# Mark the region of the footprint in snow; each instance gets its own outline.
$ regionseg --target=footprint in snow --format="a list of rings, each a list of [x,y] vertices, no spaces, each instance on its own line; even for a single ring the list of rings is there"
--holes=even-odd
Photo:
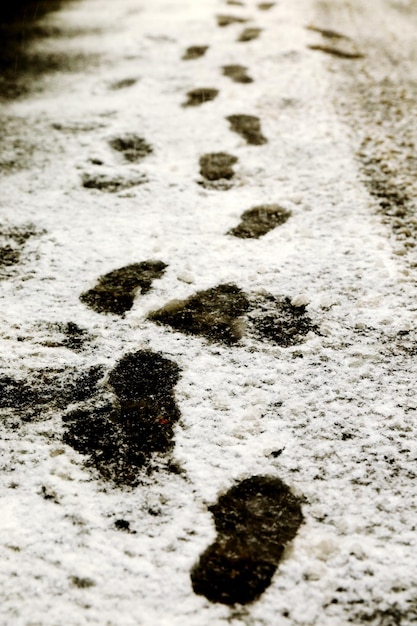
[[[259,38],[260,34],[262,31],[262,29],[257,27],[248,27],[243,30],[239,36],[237,40],[239,42],[248,42],[256,39]]]
[[[204,45],[194,45],[189,47],[185,50],[185,51],[182,57],[182,60],[193,60],[201,57],[204,56],[209,47],[210,46]]]
[[[148,319],[156,323],[169,326],[174,330],[185,334],[203,337],[210,342],[219,343],[229,346],[235,345],[246,336],[251,337],[259,341],[266,341],[284,348],[302,343],[309,332],[317,332],[318,328],[307,314],[305,305],[291,302],[289,298],[284,296],[262,295],[249,295],[233,284],[222,284],[210,289],[198,292],[189,298],[181,301],[175,300],[148,315]]]
[[[253,80],[247,73],[247,67],[237,64],[233,64],[231,65],[227,65],[222,67],[223,75],[229,78],[235,82],[245,84],[254,82]]]
[[[96,392],[90,403],[83,402],[81,408],[69,412],[63,417],[65,431],[63,439],[69,445],[88,458],[87,464],[96,468],[103,478],[119,485],[135,486],[140,482],[140,469],[144,467],[152,470],[152,462],[158,455],[167,461],[167,469],[178,472],[178,467],[167,459],[173,446],[174,426],[181,416],[176,404],[173,390],[179,378],[180,369],[175,362],[149,350],[142,350],[125,356],[119,361],[107,377],[96,384]]]
[[[141,294],[147,293],[150,289],[154,280],[161,278],[167,266],[166,264],[158,260],[151,260],[129,265],[112,271],[100,277],[95,287],[81,294],[80,300],[90,308],[99,313],[109,313],[118,315],[122,315],[131,309],[133,305],[135,296],[139,289]]]
[[[269,586],[280,561],[286,544],[294,538],[303,520],[301,502],[280,479],[272,476],[253,476],[235,485],[218,499],[217,503],[209,507],[214,519],[217,535],[214,543],[205,550],[191,572],[191,581],[195,593],[206,597],[209,601],[228,605],[249,603],[257,599]]]
[[[249,145],[260,145],[265,144],[267,141],[261,131],[260,119],[256,116],[243,114],[235,114],[229,116],[226,118],[229,122],[232,131],[242,136]]]
[[[238,161],[238,157],[222,152],[217,153],[209,153],[201,156],[199,161],[200,169],[200,173],[203,178],[203,181],[199,183],[208,188],[213,189],[219,189],[228,190],[232,185],[231,180],[235,175],[233,167]]]
[[[248,20],[249,19],[240,17],[228,15],[218,15],[217,18],[217,23],[219,27],[224,27],[228,26],[232,24],[240,24],[244,23],[248,21]]]
[[[258,239],[259,238],[275,228],[285,223],[291,215],[291,212],[275,204],[269,205],[261,205],[248,210],[243,213],[241,217],[241,222],[235,227],[229,230],[227,234],[236,237],[245,239],[250,238]]]
[[[197,88],[192,90],[187,93],[187,100],[183,103],[182,107],[198,106],[207,102],[214,100],[217,96],[219,92],[216,88]]]
[[[112,138],[114,139],[109,140],[109,144],[112,149],[122,154],[125,160],[131,163],[136,163],[152,153],[153,149],[143,138],[133,134],[128,134],[123,136]]]
[[[125,173],[121,174],[112,174],[96,171],[97,172],[84,173],[81,178],[81,183],[84,188],[109,193],[116,193],[127,190],[145,183],[149,181],[145,175],[134,172],[127,175]]]

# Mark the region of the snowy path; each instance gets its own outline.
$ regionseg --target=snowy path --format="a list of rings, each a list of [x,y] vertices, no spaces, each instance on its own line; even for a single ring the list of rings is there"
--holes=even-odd
[[[272,6],[215,0],[80,0],[42,18],[22,66],[35,61],[52,71],[36,74],[28,94],[2,103],[0,272],[1,278],[1,500],[0,624],[18,626],[155,626],[276,626],[411,625],[417,620],[416,527],[416,398],[414,142],[412,115],[415,9],[410,2],[375,1],[368,12],[357,2],[278,2]],[[254,602],[231,605],[194,593],[190,573],[217,535],[208,506],[253,475],[284,482],[304,517],[272,556],[273,580]],[[194,334],[184,333],[171,319],[190,297],[222,285],[236,285],[243,314],[224,313],[215,291],[208,292],[213,314]],[[160,262],[142,294],[123,285],[121,311],[106,313],[103,280],[110,272],[147,261]],[[143,462],[129,458],[129,441],[139,445],[128,412],[144,405],[164,428],[167,443]],[[123,390],[123,358],[129,354],[157,360],[155,402]],[[274,552],[273,521],[268,539],[256,537],[255,523],[266,524],[267,512],[254,500],[242,505],[245,517],[234,531],[249,552]],[[258,238],[231,235],[246,210],[273,206],[283,222]],[[200,173],[202,156],[219,153],[236,157],[226,180],[212,181]],[[252,144],[231,128],[236,114],[261,124]],[[221,68],[238,64],[253,81],[236,82]],[[168,324],[157,324],[147,316],[171,302]],[[189,91],[209,88],[201,105],[185,106]],[[225,325],[210,337],[217,315]],[[228,534],[220,534],[218,545],[229,548]],[[224,15],[246,20],[224,25]],[[330,36],[322,29],[332,29],[347,37]]]

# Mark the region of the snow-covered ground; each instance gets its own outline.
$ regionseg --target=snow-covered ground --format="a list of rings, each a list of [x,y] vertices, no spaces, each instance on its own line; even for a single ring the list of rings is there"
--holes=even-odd
[[[79,0],[41,17],[36,34],[16,58],[16,81],[30,86],[27,93],[2,102],[0,275],[1,303],[1,500],[0,623],[5,626],[223,626],[325,626],[358,624],[409,626],[417,621],[416,524],[416,296],[413,242],[415,221],[411,200],[413,147],[409,136],[407,169],[400,170],[398,138],[412,119],[405,104],[393,122],[380,98],[373,101],[382,121],[368,104],[391,76],[388,57],[378,62],[369,14],[353,3],[277,2],[273,6],[213,0]],[[293,540],[287,542],[271,584],[254,602],[230,605],[194,593],[190,573],[217,535],[209,506],[252,475],[281,479],[302,507],[303,520]],[[179,379],[168,395],[179,411],[170,450],[152,455],[129,482],[107,475],[93,453],[83,454],[68,434],[68,418],[76,409],[94,417],[95,408],[115,401],[112,373],[126,354],[158,354],[178,367]],[[180,331],[147,319],[150,313],[220,285],[237,285],[256,312],[231,321],[237,341],[227,343]],[[124,315],[98,312],[79,299],[111,271],[153,259],[167,266]],[[270,314],[279,326],[279,310],[273,307],[286,297],[293,315],[308,315],[310,328],[287,344],[250,331],[259,303],[270,302]],[[290,217],[258,239],[230,235],[246,210],[278,204]],[[411,2],[376,1],[374,22],[401,29],[407,46],[416,11]],[[200,174],[200,157],[221,152],[236,157],[231,178],[217,185]],[[397,198],[386,208],[371,182],[374,169],[385,183],[391,157],[390,192],[403,171],[402,214],[395,216]],[[240,114],[257,117],[266,142],[247,143],[226,118]],[[216,89],[219,94],[197,106],[184,106],[189,92],[198,88]],[[151,150],[140,159],[123,148],[132,136],[143,139]],[[243,65],[253,82],[234,82],[221,68],[230,65]],[[74,392],[92,369],[100,374],[92,394]],[[50,69],[31,78],[18,69],[35,62]],[[258,37],[237,41],[246,28],[261,28]],[[200,56],[182,58],[191,46],[208,47]],[[220,15],[247,19],[224,25]],[[392,80],[399,89],[402,77],[400,69]],[[324,32],[334,28],[350,39]]]

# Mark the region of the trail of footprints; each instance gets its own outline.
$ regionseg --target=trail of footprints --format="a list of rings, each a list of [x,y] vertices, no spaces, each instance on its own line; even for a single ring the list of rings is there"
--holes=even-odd
[[[124,356],[110,373],[105,384],[98,382],[91,400],[65,415],[65,442],[87,456],[89,461],[103,476],[117,484],[138,485],[140,468],[152,469],[163,456],[168,470],[179,471],[170,459],[175,425],[180,415],[174,396],[174,388],[180,374],[178,366],[161,355],[150,351],[140,351]],[[270,476],[255,476],[233,487],[211,508],[219,537],[201,556],[190,574],[194,591],[212,601],[226,604],[247,603],[256,599],[269,585],[280,560],[285,544],[294,537],[303,519],[300,502],[278,478]],[[308,332],[318,330],[301,304],[291,303],[290,298],[244,293],[236,284],[220,284],[181,301],[175,300],[148,314],[148,320],[178,332],[228,346],[238,345],[245,337],[286,347],[302,342]],[[99,314],[124,315],[132,308],[135,297],[150,290],[153,281],[161,277],[167,267],[163,261],[147,260],[103,274],[92,288],[80,295],[81,302]],[[292,213],[276,204],[254,206],[242,213],[241,222],[224,235],[244,239],[258,239],[288,220]],[[228,189],[235,174],[236,156],[222,152],[203,154],[199,162],[201,179],[198,183],[212,189]],[[267,142],[257,116],[240,113],[227,116],[231,131],[240,135],[248,145],[261,146]],[[131,135],[110,140],[110,147],[122,154],[127,162],[136,163],[153,151],[143,138]],[[200,87],[187,92],[184,108],[204,105],[218,97],[218,88]],[[248,84],[253,82],[245,67],[237,64],[222,66],[223,75],[237,83]],[[182,58],[185,62],[195,60],[207,53],[208,45],[196,45],[186,49]],[[257,38],[262,30],[256,27],[247,27],[239,35],[237,42],[247,42]],[[216,21],[220,27],[244,23],[247,19],[219,14]],[[105,189],[101,181],[96,188],[113,191],[113,187]],[[267,10],[273,4],[261,4],[260,9]]]
[[[64,413],[65,442],[84,455],[102,477],[118,485],[139,485],[141,468],[155,469],[162,466],[169,471],[181,472],[169,456],[173,448],[174,427],[181,416],[173,394],[181,372],[176,362],[149,350],[141,350],[124,356],[108,374],[97,366],[76,377],[70,390],[53,390],[56,380],[39,396],[27,383],[4,377],[0,380],[0,407],[28,408],[57,403],[78,402],[78,406]],[[205,550],[192,569],[191,580],[194,591],[212,601],[231,605],[251,602],[258,598],[269,585],[280,561],[285,545],[294,538],[303,520],[300,501],[277,476],[254,476],[235,485],[210,507],[218,534],[214,543]],[[288,347],[301,343],[310,332],[320,332],[307,313],[305,304],[283,296],[244,293],[236,284],[220,284],[181,301],[175,300],[148,314],[148,321],[167,327],[167,332],[178,332],[231,347],[239,345],[247,339]],[[150,259],[114,270],[100,277],[94,286],[80,295],[82,303],[100,315],[123,316],[128,313],[138,295],[148,293],[154,281],[162,277],[167,266],[163,261]],[[291,212],[275,204],[254,206],[243,212],[240,223],[228,231],[225,236],[244,239],[259,239],[291,218]],[[201,179],[198,183],[209,188],[222,190],[230,188],[238,157],[220,151],[201,155],[199,163]],[[83,188],[113,193],[146,182],[146,177],[135,169],[117,176],[98,171],[82,175]],[[131,133],[109,139],[109,146],[127,166],[135,166],[154,151],[142,136]],[[249,145],[261,146],[267,142],[258,117],[240,113],[227,116],[231,131],[239,134]],[[0,247],[0,269],[12,266],[19,261],[19,251],[30,233],[19,236],[11,231],[9,238],[12,243]],[[188,92],[182,107],[200,106],[215,99],[219,93],[216,88],[202,87]],[[84,330],[71,322],[61,330],[67,338],[60,344],[80,351],[86,339]],[[222,66],[222,74],[237,83],[248,84],[253,82],[246,67],[237,64]],[[359,54],[334,47],[315,44],[309,48],[345,58],[359,58]],[[206,55],[209,45],[192,45],[185,50],[181,60],[194,61]],[[217,15],[217,25],[222,28],[247,23],[247,18],[230,15]],[[236,43],[249,42],[260,36],[262,28],[247,26],[238,36]],[[348,39],[338,33],[308,25],[308,30],[333,41]],[[112,85],[111,90],[128,88],[135,85],[136,79],[126,79]],[[263,2],[258,4],[258,10],[269,11],[275,3]],[[242,6],[243,2],[228,0],[228,5]],[[126,529],[121,520],[120,530]]]

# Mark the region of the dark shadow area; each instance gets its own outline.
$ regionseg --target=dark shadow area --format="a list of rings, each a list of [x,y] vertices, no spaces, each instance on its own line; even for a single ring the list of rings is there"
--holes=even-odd
[[[19,20],[22,20],[26,22],[35,22],[49,12],[57,10],[67,1],[65,0],[40,0],[36,1],[32,0],[13,0],[15,1],[6,0],[0,7],[0,21],[2,25],[8,23]]]
[[[31,51],[31,44],[38,39],[59,36],[63,34],[57,29],[48,29],[41,25],[42,19],[49,13],[60,10],[64,6],[77,0],[18,0],[14,2],[8,0],[0,6],[0,99],[13,99],[27,94],[35,79],[45,73],[53,71],[72,71],[77,68],[84,66],[87,60],[84,54],[71,55],[38,53]]]

